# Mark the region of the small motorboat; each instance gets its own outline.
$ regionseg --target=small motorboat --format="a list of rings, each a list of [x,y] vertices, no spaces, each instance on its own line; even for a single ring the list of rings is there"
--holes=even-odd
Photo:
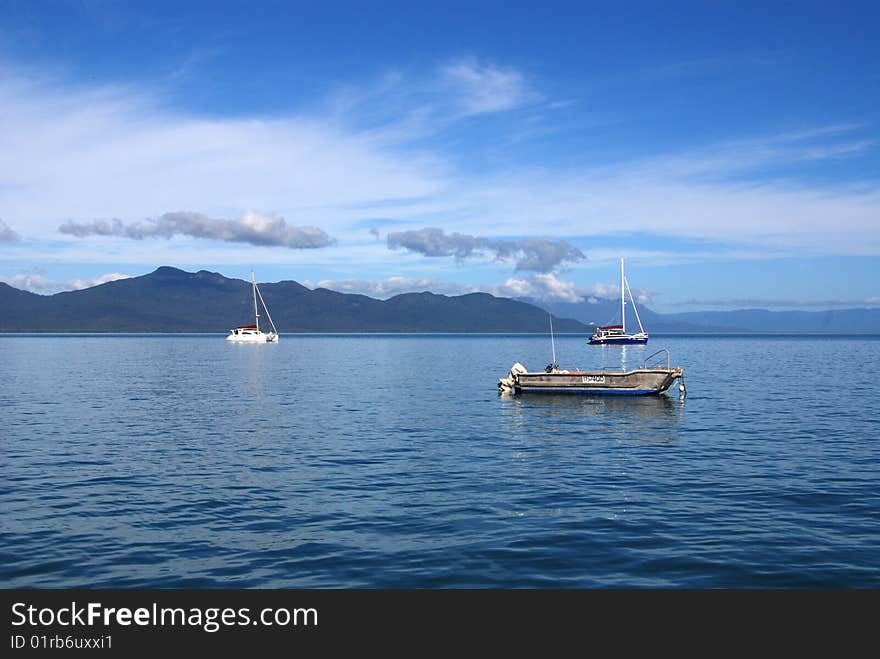
[[[521,363],[515,363],[506,377],[499,380],[498,387],[501,392],[517,395],[526,393],[612,395],[636,396],[643,395],[658,395],[668,390],[676,380],[681,380],[679,390],[685,394],[684,373],[681,367],[671,366],[669,351],[664,348],[652,354],[641,367],[626,371],[607,368],[597,371],[584,371],[575,367],[561,368],[553,362],[540,372],[530,372]],[[665,353],[665,365],[660,362],[649,366],[650,359]]]
[[[506,378],[500,378],[498,384],[499,392],[517,395],[527,393],[636,396],[645,395],[657,395],[667,391],[676,380],[680,380],[679,390],[686,396],[683,368],[671,365],[669,349],[663,348],[651,354],[638,369],[626,370],[606,367],[598,371],[585,371],[575,367],[560,368],[557,364],[551,314],[550,319],[550,331],[552,354],[552,361],[542,372],[531,372],[520,363],[515,363],[510,369]]]

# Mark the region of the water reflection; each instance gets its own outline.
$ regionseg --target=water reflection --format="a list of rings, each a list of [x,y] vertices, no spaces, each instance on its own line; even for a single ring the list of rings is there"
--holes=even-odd
[[[575,433],[591,441],[611,440],[619,444],[652,445],[669,445],[680,441],[687,399],[667,395],[628,397],[606,396],[564,396],[549,394],[529,394],[513,397],[500,396],[501,415],[506,417],[511,439],[515,441],[555,441],[556,437],[570,437]]]
[[[631,370],[639,367],[643,364],[645,357],[649,354],[646,345],[640,345],[604,345],[598,346],[598,351],[594,358],[597,363],[597,367],[610,370]],[[590,350],[596,350],[597,346],[590,346]]]
[[[589,396],[530,393],[516,396],[502,395],[498,398],[510,404],[516,413],[556,416],[570,418],[574,415],[602,416],[607,415],[616,416],[620,415],[648,420],[669,420],[680,421],[684,410],[686,398],[664,394],[653,396]]]

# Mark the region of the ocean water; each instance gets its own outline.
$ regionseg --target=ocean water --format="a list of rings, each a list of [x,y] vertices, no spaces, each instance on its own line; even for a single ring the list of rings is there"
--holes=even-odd
[[[558,362],[587,368],[638,364],[660,346],[671,349],[673,364],[684,366],[688,391],[647,398],[500,397],[495,385],[516,360],[537,371],[551,360],[548,337],[501,335],[283,335],[277,345],[230,345],[221,335],[0,336],[0,587],[639,588],[880,588],[880,415],[878,409],[879,337],[701,336],[652,337],[649,347],[588,347],[584,336],[557,336]]]

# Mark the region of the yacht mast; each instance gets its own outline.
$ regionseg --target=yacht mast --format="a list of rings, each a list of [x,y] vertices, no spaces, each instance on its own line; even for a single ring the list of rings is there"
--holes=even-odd
[[[252,278],[253,296],[254,302],[255,322],[256,328],[259,333],[259,316],[257,302],[257,291],[255,279],[253,270],[252,273]]]
[[[622,329],[623,333],[626,333],[625,312],[625,302],[624,279],[624,260],[621,256],[621,317]]]

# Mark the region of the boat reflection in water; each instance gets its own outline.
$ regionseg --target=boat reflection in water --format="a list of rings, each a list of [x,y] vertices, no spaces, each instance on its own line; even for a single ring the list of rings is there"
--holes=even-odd
[[[680,428],[686,409],[686,396],[676,397],[667,395],[630,397],[606,396],[562,396],[550,394],[522,396],[507,394],[500,397],[504,404],[501,412],[506,418],[511,440],[524,442],[528,445],[554,443],[559,438],[571,438],[573,433],[588,440],[610,440],[624,444],[647,446],[669,445],[681,441]]]
[[[530,414],[542,413],[550,417],[556,416],[574,418],[573,414],[600,419],[604,417],[616,420],[619,415],[647,420],[678,420],[683,413],[686,397],[658,396],[640,396],[635,398],[612,396],[560,396],[549,394],[537,394],[526,397],[507,394],[500,397],[504,400],[509,401],[515,410],[529,411]]]

